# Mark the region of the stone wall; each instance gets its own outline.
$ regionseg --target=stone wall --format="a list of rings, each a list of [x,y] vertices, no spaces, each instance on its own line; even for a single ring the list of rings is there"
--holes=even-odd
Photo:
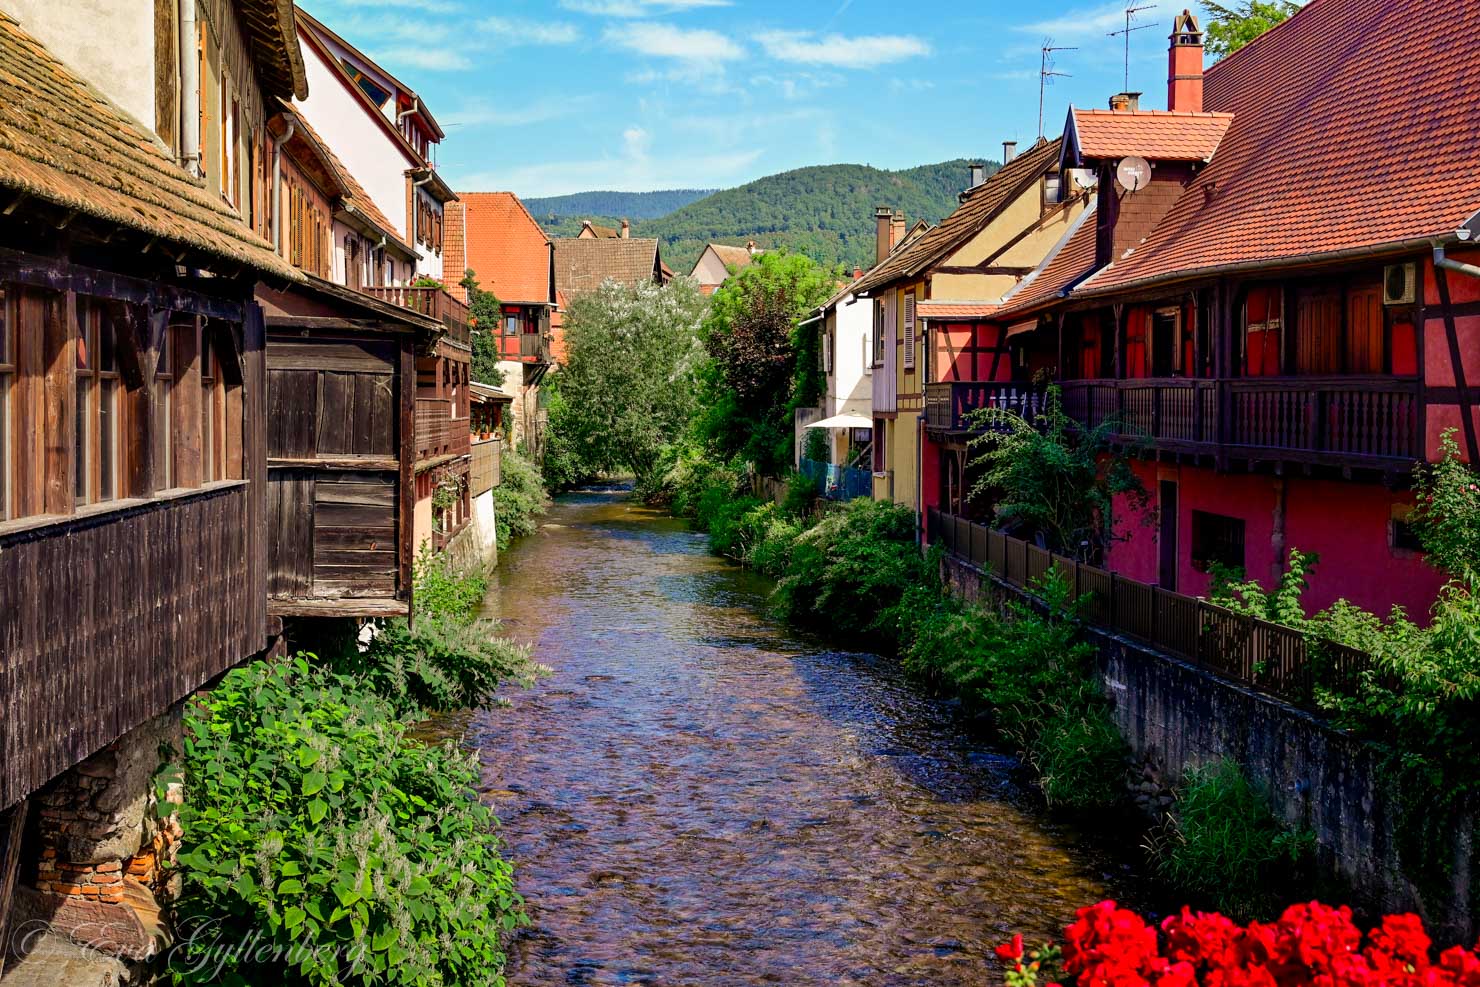
[[[1114,717],[1133,753],[1154,769],[1135,784],[1147,786],[1153,772],[1161,785],[1174,785],[1187,769],[1229,759],[1239,764],[1248,778],[1269,794],[1274,814],[1293,829],[1306,829],[1316,836],[1318,867],[1351,888],[1357,902],[1374,910],[1421,912],[1439,941],[1470,943],[1476,934],[1470,908],[1473,824],[1460,827],[1452,844],[1453,878],[1448,892],[1423,895],[1403,873],[1395,840],[1394,798],[1382,783],[1377,750],[1331,727],[1316,716],[1123,637],[1094,630],[1090,636],[1098,646],[1106,694],[1112,700]],[[1016,591],[967,563],[948,558],[944,564],[948,583],[964,598],[987,603]]]

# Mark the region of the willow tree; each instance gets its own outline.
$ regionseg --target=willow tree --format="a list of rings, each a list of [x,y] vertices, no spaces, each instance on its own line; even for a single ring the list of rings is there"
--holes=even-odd
[[[567,359],[559,372],[560,414],[552,415],[551,427],[574,454],[593,471],[630,474],[644,487],[654,479],[664,449],[684,434],[697,405],[696,369],[703,355],[697,335],[708,303],[693,281],[684,277],[662,287],[646,282],[631,287],[608,281],[596,291],[575,298],[564,319]]]

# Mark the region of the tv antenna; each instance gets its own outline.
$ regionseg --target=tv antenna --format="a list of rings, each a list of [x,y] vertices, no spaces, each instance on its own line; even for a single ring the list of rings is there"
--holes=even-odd
[[[1051,37],[1044,40],[1041,52],[1039,122],[1038,130],[1040,139],[1044,138],[1044,104],[1046,87],[1052,84],[1052,79],[1060,77],[1071,77],[1068,73],[1055,71],[1053,67],[1053,53],[1063,51],[1078,50],[1077,47],[1065,46],[1054,46]]]
[[[1108,33],[1110,37],[1124,37],[1125,45],[1125,72],[1124,91],[1129,91],[1129,82],[1130,38],[1132,33],[1153,27],[1153,24],[1145,24],[1135,25],[1133,22],[1136,14],[1155,9],[1157,5],[1150,4],[1141,6],[1129,6],[1125,11],[1125,26],[1122,30]]]

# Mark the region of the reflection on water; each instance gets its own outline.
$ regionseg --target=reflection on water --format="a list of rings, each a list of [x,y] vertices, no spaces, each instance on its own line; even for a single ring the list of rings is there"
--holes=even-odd
[[[821,650],[765,616],[766,582],[706,554],[703,537],[612,492],[563,498],[542,530],[505,555],[487,606],[555,672],[507,708],[485,710],[443,724],[481,752],[486,797],[499,813],[534,924],[515,944],[511,982],[518,985],[983,984],[995,979],[990,947],[1017,930],[1041,939],[1057,932],[1077,907],[1125,888],[1118,867],[1076,846],[1078,835],[1045,819],[1020,792],[1013,763],[972,740],[949,706],[921,696],[881,658]]]

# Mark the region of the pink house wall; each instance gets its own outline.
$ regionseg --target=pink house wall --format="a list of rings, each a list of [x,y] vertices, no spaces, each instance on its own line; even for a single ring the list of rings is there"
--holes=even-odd
[[[1284,558],[1292,548],[1321,556],[1305,600],[1308,610],[1320,610],[1343,598],[1385,616],[1395,604],[1404,607],[1414,618],[1424,618],[1446,578],[1417,555],[1390,546],[1390,523],[1394,505],[1411,504],[1411,495],[1387,491],[1381,485],[1286,477]],[[1276,479],[1268,476],[1216,474],[1212,469],[1137,463],[1136,472],[1155,500],[1161,479],[1178,482],[1178,591],[1194,596],[1207,594],[1210,579],[1191,565],[1192,511],[1199,510],[1241,519],[1245,522],[1245,569],[1267,587],[1274,585],[1276,554],[1273,538],[1277,496]],[[1159,527],[1137,516],[1126,498],[1117,502],[1118,534],[1129,537],[1112,548],[1109,562],[1115,572],[1146,582],[1157,581]]]
[[[1424,264],[1424,283],[1423,296],[1428,317],[1424,329],[1424,373],[1426,385],[1431,388],[1451,388],[1457,385],[1434,265],[1429,261]],[[1456,332],[1459,349],[1469,388],[1475,393],[1480,393],[1480,316],[1456,317]],[[1439,458],[1440,439],[1447,429],[1463,430],[1462,410],[1455,404],[1432,404],[1427,408],[1426,439],[1429,459]],[[1458,305],[1480,302],[1480,279],[1451,273],[1447,277],[1451,304]],[[1480,264],[1480,252],[1450,252],[1453,259],[1472,264]],[[1471,414],[1480,430],[1480,410],[1471,409]],[[1461,434],[1460,443],[1463,452],[1464,442]]]

